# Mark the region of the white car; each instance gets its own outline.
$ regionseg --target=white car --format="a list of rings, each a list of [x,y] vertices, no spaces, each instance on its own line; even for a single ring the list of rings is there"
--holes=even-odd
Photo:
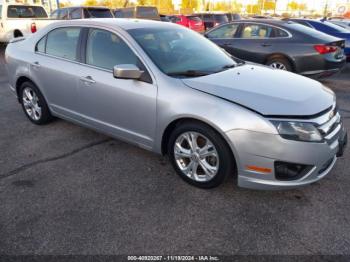
[[[12,39],[18,37],[26,36],[33,33],[51,23],[55,21],[48,19],[48,15],[43,6],[37,5],[26,5],[14,3],[7,3],[0,0],[0,42],[8,43]]]

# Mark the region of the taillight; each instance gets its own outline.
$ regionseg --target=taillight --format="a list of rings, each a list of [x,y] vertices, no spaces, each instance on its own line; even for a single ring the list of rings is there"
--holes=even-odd
[[[35,23],[32,23],[31,26],[31,32],[34,33],[37,31],[37,28]]]
[[[315,45],[314,47],[317,52],[321,54],[324,54],[336,52],[338,50],[337,47],[337,46],[321,45]]]

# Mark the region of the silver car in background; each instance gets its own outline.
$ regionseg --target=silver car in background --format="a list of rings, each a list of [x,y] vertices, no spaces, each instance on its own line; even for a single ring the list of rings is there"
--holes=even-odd
[[[8,45],[5,54],[11,87],[29,120],[36,124],[46,124],[55,116],[99,131],[116,138],[124,140],[157,153],[168,155],[177,173],[186,181],[195,186],[206,188],[218,186],[228,175],[235,175],[239,186],[258,189],[275,189],[292,188],[318,181],[331,171],[338,156],[342,155],[347,139],[347,135],[338,112],[334,93],[319,82],[294,74],[240,61],[236,61],[224,51],[199,34],[178,25],[151,21],[120,19],[63,21],[49,26],[27,39],[20,39]]]

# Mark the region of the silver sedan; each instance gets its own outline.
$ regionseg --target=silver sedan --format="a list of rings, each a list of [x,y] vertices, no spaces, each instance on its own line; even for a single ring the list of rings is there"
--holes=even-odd
[[[68,21],[53,24],[25,39],[17,39],[8,45],[5,54],[11,87],[29,120],[36,124],[46,124],[55,116],[97,130],[155,152],[168,155],[177,173],[187,182],[198,187],[207,188],[218,186],[227,177],[234,174],[240,186],[259,189],[273,189],[290,188],[315,182],[330,172],[338,156],[342,155],[347,139],[347,135],[338,112],[334,93],[318,82],[298,75],[237,60],[199,34],[178,25],[152,21],[120,19]]]

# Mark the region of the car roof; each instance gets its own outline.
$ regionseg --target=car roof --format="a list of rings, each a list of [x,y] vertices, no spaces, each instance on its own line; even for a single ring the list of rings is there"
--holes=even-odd
[[[55,23],[53,27],[59,26],[72,25],[77,26],[81,25],[82,26],[95,26],[97,25],[113,27],[118,27],[125,30],[133,29],[146,28],[161,28],[178,27],[178,25],[170,23],[166,23],[159,21],[147,20],[143,19],[131,18],[93,18],[91,19],[65,20]]]
[[[294,23],[293,21],[288,20],[270,19],[243,19],[239,20],[236,20],[229,23],[251,23],[268,24],[278,26],[282,26],[287,24]]]

